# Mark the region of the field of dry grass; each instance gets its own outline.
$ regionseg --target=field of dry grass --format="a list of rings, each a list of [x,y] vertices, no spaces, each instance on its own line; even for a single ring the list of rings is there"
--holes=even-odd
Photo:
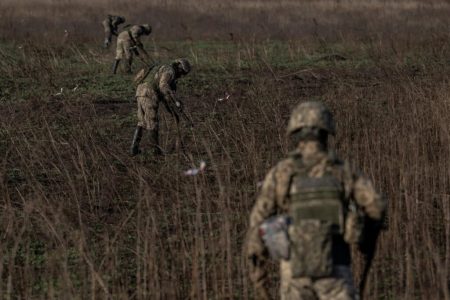
[[[370,278],[368,299],[450,299],[450,25],[448,1],[232,1],[180,0],[156,1],[96,1],[5,0],[0,3],[0,299],[252,299],[253,295],[241,249],[249,212],[258,191],[258,185],[269,168],[290,149],[284,133],[290,111],[298,102],[312,99],[325,101],[336,115],[338,134],[331,142],[341,157],[349,159],[371,178],[389,201],[388,228],[380,238],[376,260]],[[162,146],[168,154],[156,161],[149,152],[132,159],[127,154],[136,120],[131,76],[109,74],[114,52],[101,49],[102,35],[99,23],[106,12],[122,13],[131,21],[152,23],[154,31],[144,45],[157,60],[165,61],[184,55],[194,63],[194,71],[179,83],[179,93],[196,127],[182,126],[186,151],[182,153],[176,143],[176,129],[170,117],[162,112]],[[207,163],[206,173],[193,177],[184,176],[182,172],[203,160]],[[363,261],[355,252],[354,272],[358,280]],[[271,292],[276,295],[276,271]],[[65,28],[71,37],[62,41]],[[229,100],[216,101],[228,93]],[[337,54],[345,60],[335,60]]]
[[[68,30],[73,42],[94,42],[101,36],[100,24],[106,13],[122,14],[128,17],[128,23],[151,23],[154,29],[152,37],[157,40],[176,40],[209,39],[226,40],[232,38],[236,40],[251,38],[263,39],[299,39],[322,38],[331,41],[338,41],[350,39],[354,41],[383,38],[388,39],[393,37],[407,39],[414,38],[418,32],[425,34],[448,34],[448,12],[450,8],[450,2],[443,0],[402,0],[398,1],[372,0],[357,1],[353,0],[306,0],[302,1],[284,0],[277,1],[271,0],[221,1],[199,0],[155,0],[151,1],[131,0],[75,0],[4,0],[0,3],[1,19],[0,35],[9,39],[33,39],[59,42],[64,34],[64,30]]]

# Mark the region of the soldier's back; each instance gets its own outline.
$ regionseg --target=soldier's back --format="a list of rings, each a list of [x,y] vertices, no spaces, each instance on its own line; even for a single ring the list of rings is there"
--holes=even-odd
[[[167,84],[170,86],[174,85],[175,71],[172,66],[166,64],[162,64],[154,67],[147,77],[147,79],[146,79],[149,83],[154,89],[156,91],[160,91],[158,90],[162,88],[161,85]]]
[[[141,26],[139,25],[134,25],[127,29],[127,31],[133,36],[139,36],[142,34],[142,30],[143,31]]]
[[[120,32],[118,36],[118,40],[119,40],[123,41],[128,40],[130,39],[128,31],[125,30],[125,31]]]

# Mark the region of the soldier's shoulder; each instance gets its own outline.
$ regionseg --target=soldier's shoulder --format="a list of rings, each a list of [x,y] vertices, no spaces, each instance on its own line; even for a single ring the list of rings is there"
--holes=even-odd
[[[295,161],[292,157],[288,157],[279,161],[276,165],[272,167],[265,177],[265,181],[264,185],[267,186],[271,186],[274,184],[279,184],[288,183],[295,169]]]
[[[121,31],[118,36],[118,38],[125,39],[129,37],[128,34],[129,33],[125,30],[126,31]]]
[[[355,166],[352,164],[350,160],[345,159],[341,159],[334,154],[333,155],[329,157],[329,162],[331,166],[341,174],[345,175],[347,177],[352,176],[352,174],[356,172]]]
[[[279,161],[272,169],[276,176],[279,175],[291,174],[294,170],[299,158],[300,157],[296,156],[289,155],[289,156]]]
[[[133,25],[129,30],[132,32],[140,32],[142,31],[142,27],[139,25]]]
[[[129,32],[133,34],[140,31],[140,26],[138,25],[132,25],[126,28],[123,29],[126,29],[122,32]]]
[[[172,66],[167,64],[164,64],[159,67],[158,72],[160,75],[173,76],[175,75],[175,71],[173,67]]]

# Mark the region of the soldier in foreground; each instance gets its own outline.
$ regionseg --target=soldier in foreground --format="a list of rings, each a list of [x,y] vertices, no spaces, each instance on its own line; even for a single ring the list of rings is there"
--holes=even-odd
[[[121,60],[126,58],[126,64],[125,68],[127,73],[131,73],[131,67],[134,55],[138,56],[143,53],[148,59],[148,55],[144,48],[142,43],[140,40],[141,36],[145,35],[149,35],[152,31],[151,25],[145,24],[142,25],[135,25],[128,29],[120,33],[117,40],[117,44],[115,61],[113,65],[113,74],[116,74],[117,69]]]
[[[296,107],[291,116],[288,126],[288,135],[297,147],[287,158],[281,161],[267,174],[260,194],[251,212],[249,229],[247,235],[247,254],[250,261],[250,276],[255,285],[257,295],[256,299],[268,299],[269,295],[265,285],[267,275],[264,266],[270,252],[271,257],[280,261],[281,282],[280,289],[281,299],[322,300],[346,300],[357,299],[351,271],[350,244],[359,243],[362,250],[363,241],[367,242],[376,238],[363,229],[364,220],[372,220],[378,223],[382,220],[385,210],[385,202],[376,191],[369,180],[351,170],[348,163],[339,160],[328,149],[328,136],[336,132],[331,112],[320,102],[305,102]]]
[[[113,35],[117,36],[118,34],[118,27],[119,25],[124,23],[125,22],[125,18],[121,16],[119,16],[107,15],[107,17],[102,23],[104,30],[105,34],[104,47],[107,48],[111,45],[112,37]]]
[[[138,123],[134,134],[130,152],[131,155],[134,156],[140,153],[139,146],[143,133],[144,128],[150,131],[150,140],[154,154],[158,155],[163,154],[159,145],[159,122],[158,111],[160,102],[162,102],[167,111],[174,116],[178,127],[179,118],[180,114],[186,118],[182,108],[182,104],[176,95],[176,85],[177,79],[188,74],[191,69],[191,65],[187,59],[180,58],[175,60],[170,64],[165,64],[154,66],[146,75],[144,69],[137,75],[136,80],[138,83],[136,94],[138,110],[137,111]]]

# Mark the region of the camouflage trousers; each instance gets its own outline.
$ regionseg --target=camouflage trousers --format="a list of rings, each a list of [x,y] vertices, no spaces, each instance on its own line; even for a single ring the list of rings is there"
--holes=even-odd
[[[281,270],[281,284],[280,291],[282,300],[357,300],[350,266],[342,265],[336,265],[331,277],[316,279],[306,277],[300,278],[292,278],[291,273],[291,269],[289,261],[282,261],[280,266]]]
[[[116,55],[115,60],[120,60],[125,59],[126,61],[126,70],[127,72],[131,72],[131,66],[133,57],[133,53],[131,49],[133,45],[131,40],[127,36],[123,37],[123,33],[121,33],[118,38],[117,41],[116,51]]]
[[[110,28],[105,28],[105,33],[104,46],[107,47],[111,44],[112,38],[112,32]]]
[[[138,85],[136,92],[137,106],[137,114],[138,122],[137,126],[139,126],[152,131],[158,132],[159,128],[159,120],[158,116],[159,102],[155,94],[148,83],[142,83]]]

